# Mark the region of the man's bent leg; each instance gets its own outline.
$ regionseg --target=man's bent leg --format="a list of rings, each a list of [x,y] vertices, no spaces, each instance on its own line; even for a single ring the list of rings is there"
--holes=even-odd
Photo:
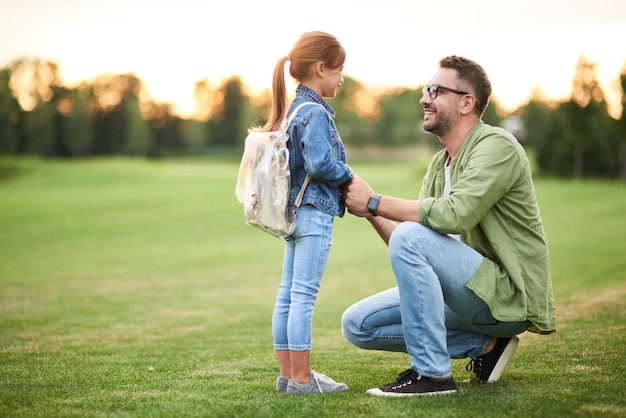
[[[468,322],[462,319],[453,311],[446,307],[447,344],[450,358],[457,359],[469,358],[476,360],[485,350],[489,342],[492,337],[503,338],[512,337],[525,331],[529,325],[529,321],[511,322],[505,322],[495,321],[495,323],[489,325],[485,325]]]
[[[403,331],[408,352],[411,356],[411,368],[424,376],[432,378],[442,378],[450,375],[450,356],[447,345],[446,311],[445,294],[447,302],[448,292],[474,293],[464,286],[476,271],[483,259],[481,255],[466,245],[414,222],[404,222],[397,227],[390,239],[389,248],[390,261],[398,283]],[[490,339],[485,335],[484,344]]]
[[[342,332],[346,339],[356,346],[364,349],[400,352],[407,352],[401,323],[400,308],[400,301],[397,288],[392,288],[364,299],[347,308],[342,317]]]
[[[449,358],[460,359],[468,357],[475,359],[484,352],[491,336],[502,337],[512,336],[522,332],[529,326],[527,321],[508,323],[494,320],[486,304],[465,286],[484,258],[468,246],[444,235],[439,234],[418,224],[412,223],[433,239],[441,242],[434,246],[429,257],[444,294],[444,309],[446,333],[440,343],[444,345]],[[393,288],[357,302],[345,311],[342,318],[342,330],[345,338],[359,348],[401,352],[407,352],[400,310],[400,296],[397,288]],[[415,306],[415,300],[408,300],[409,306]],[[426,298],[427,309],[431,306],[430,301]],[[410,237],[413,232],[406,232]],[[422,370],[413,365],[416,370]]]

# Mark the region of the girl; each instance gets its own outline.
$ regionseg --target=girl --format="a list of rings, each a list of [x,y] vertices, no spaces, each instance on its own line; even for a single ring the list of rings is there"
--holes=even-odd
[[[333,98],[344,81],[342,74],[345,58],[345,50],[334,36],[318,31],[303,34],[288,55],[277,62],[273,77],[273,97],[269,118],[262,130],[273,131],[278,130],[280,123],[290,111],[303,102],[312,102],[299,109],[288,129],[289,139],[287,144],[290,154],[290,167],[292,182],[289,193],[290,210],[294,209],[296,197],[308,174],[311,179],[304,193],[301,206],[297,210],[295,231],[286,239],[282,277],[273,313],[272,328],[275,349],[280,370],[276,385],[277,390],[293,394],[308,394],[346,391],[349,387],[310,369],[310,355],[313,307],[317,297],[322,276],[326,266],[331,245],[334,216],[344,216],[345,207],[342,201],[341,187],[353,177],[352,171],[347,164],[344,147],[333,120],[335,111],[324,101],[323,97]],[[284,68],[289,60],[289,73],[298,84],[295,97],[288,110]]]

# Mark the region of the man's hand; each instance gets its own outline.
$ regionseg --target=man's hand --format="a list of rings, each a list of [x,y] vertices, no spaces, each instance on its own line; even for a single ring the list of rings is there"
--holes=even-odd
[[[345,185],[343,191],[345,204],[349,213],[359,217],[364,217],[371,216],[367,209],[367,205],[370,197],[374,195],[373,189],[362,179],[355,175],[352,180]]]

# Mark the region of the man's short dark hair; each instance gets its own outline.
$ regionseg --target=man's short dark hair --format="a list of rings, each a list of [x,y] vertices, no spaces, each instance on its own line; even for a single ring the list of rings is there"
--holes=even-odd
[[[490,82],[486,73],[480,65],[469,59],[460,56],[453,55],[441,59],[439,63],[440,68],[448,68],[456,70],[461,81],[468,85],[459,87],[465,89],[470,88],[476,98],[477,103],[475,108],[479,116],[481,117],[488,105],[492,90]]]

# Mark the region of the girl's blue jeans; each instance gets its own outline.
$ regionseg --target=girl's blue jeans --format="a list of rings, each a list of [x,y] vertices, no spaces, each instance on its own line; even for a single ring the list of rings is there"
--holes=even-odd
[[[399,286],[374,295],[356,303],[345,311],[342,318],[342,330],[345,337],[360,348],[410,353],[411,367],[421,375],[432,378],[442,378],[450,375],[451,358],[458,359],[469,357],[475,359],[483,352],[491,337],[508,337],[521,333],[529,327],[529,321],[502,322],[495,319],[485,302],[475,295],[466,285],[485,258],[467,245],[448,236],[440,234],[416,222],[404,222],[394,230],[389,243],[389,258]]]
[[[296,227],[294,233],[286,238],[283,263],[282,277],[273,311],[272,328],[275,350],[309,351],[311,346],[313,309],[318,293],[321,281],[327,262],[332,242],[333,224],[334,216],[322,212],[310,205],[304,205],[298,209],[296,217]]]

